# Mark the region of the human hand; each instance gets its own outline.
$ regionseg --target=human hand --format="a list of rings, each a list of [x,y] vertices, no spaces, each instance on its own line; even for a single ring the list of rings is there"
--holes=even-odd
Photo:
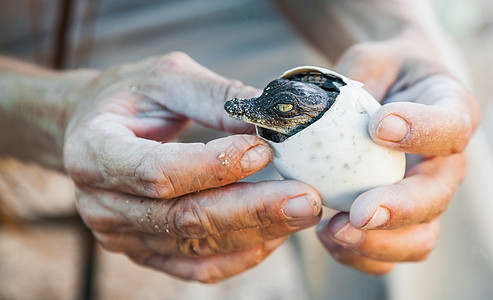
[[[424,260],[433,249],[439,234],[439,215],[445,210],[457,187],[465,175],[466,161],[463,152],[479,121],[479,109],[476,100],[458,80],[451,76],[431,53],[424,53],[422,43],[415,50],[409,45],[389,41],[357,44],[348,50],[340,61],[338,70],[349,77],[364,83],[367,90],[384,104],[369,120],[369,133],[375,142],[389,148],[413,154],[408,156],[408,169],[404,179],[394,184],[373,189],[359,196],[352,205],[349,213],[339,213],[330,220],[324,220],[318,228],[318,237],[335,259],[346,265],[370,274],[384,274],[391,270],[395,262]]]
[[[180,278],[205,282],[215,282],[229,277],[258,264],[292,233],[316,224],[319,220],[321,206],[318,194],[308,186],[298,182],[236,183],[240,180],[264,168],[272,158],[272,151],[264,141],[252,135],[237,135],[212,141],[206,144],[198,143],[183,144],[171,141],[193,121],[215,129],[239,133],[251,130],[252,126],[230,119],[223,109],[224,101],[229,98],[254,96],[257,90],[219,76],[201,66],[182,53],[173,53],[168,55],[110,69],[101,73],[81,92],[83,98],[67,129],[64,151],[65,167],[77,186],[77,208],[82,218],[104,248],[126,254],[137,263],[160,270]]]

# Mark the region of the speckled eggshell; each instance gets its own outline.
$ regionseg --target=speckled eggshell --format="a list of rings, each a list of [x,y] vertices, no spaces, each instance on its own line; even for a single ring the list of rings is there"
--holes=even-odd
[[[318,120],[303,130],[280,143],[268,141],[275,153],[273,165],[282,176],[287,179],[295,179],[308,184],[315,188],[321,195],[323,204],[327,207],[341,211],[349,211],[351,205],[358,195],[374,187],[396,183],[403,178],[405,171],[405,154],[401,152],[390,150],[373,142],[368,133],[368,126],[369,116],[381,106],[371,95],[364,90],[361,83],[349,79],[332,71],[321,68],[308,66],[295,68],[284,73],[282,77],[309,69],[313,69],[340,77],[345,81],[346,85],[340,88],[340,93],[332,107]]]

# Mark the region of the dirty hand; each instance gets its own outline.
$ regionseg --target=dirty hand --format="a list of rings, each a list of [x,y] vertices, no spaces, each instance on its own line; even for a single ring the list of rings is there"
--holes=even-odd
[[[235,183],[240,180],[264,168],[272,159],[272,151],[264,141],[252,135],[237,135],[212,141],[206,144],[198,143],[187,144],[171,142],[193,121],[215,129],[238,133],[253,129],[249,125],[230,119],[223,110],[224,100],[238,96],[246,97],[258,94],[257,90],[223,78],[204,68],[182,53],[174,53],[133,64],[125,65],[101,72],[83,90],[77,91],[84,96],[67,129],[64,150],[65,167],[77,186],[77,208],[82,218],[105,249],[124,253],[137,263],[154,268],[184,279],[215,283],[258,264],[293,232],[316,224],[319,220],[321,204],[318,194],[308,186],[297,182]]]
[[[323,244],[339,262],[365,272],[375,274],[390,272],[395,262],[423,260],[434,247],[439,235],[439,215],[445,210],[457,187],[464,178],[466,165],[464,150],[479,121],[479,111],[477,102],[464,86],[437,63],[426,59],[430,54],[419,55],[419,50],[410,50],[406,45],[402,47],[391,42],[358,43],[348,50],[340,61],[338,70],[349,77],[364,83],[367,90],[385,105],[370,118],[368,131],[375,142],[389,148],[413,154],[408,156],[408,168],[404,179],[392,185],[376,188],[361,195],[354,202],[349,213],[340,213],[319,227],[318,235]]]

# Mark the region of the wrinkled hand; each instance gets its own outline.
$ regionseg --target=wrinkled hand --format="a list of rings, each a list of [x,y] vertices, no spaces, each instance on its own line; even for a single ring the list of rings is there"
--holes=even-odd
[[[415,51],[381,42],[375,43],[359,44],[350,48],[340,61],[339,71],[353,79],[363,82],[367,90],[384,103],[383,107],[372,116],[369,122],[369,133],[375,142],[392,149],[415,154],[408,156],[408,169],[404,179],[393,185],[376,188],[361,195],[354,202],[349,213],[340,213],[319,227],[318,235],[323,244],[339,262],[365,272],[375,274],[390,272],[395,262],[424,260],[434,247],[439,235],[439,224],[438,217],[446,208],[465,174],[466,162],[463,152],[479,121],[479,109],[475,99],[461,84],[436,62],[426,60],[431,54],[419,55],[420,51]]]
[[[81,216],[105,249],[124,253],[137,263],[163,271],[180,278],[205,282],[214,282],[227,278],[259,263],[292,233],[315,224],[319,221],[321,204],[318,194],[311,188],[299,182],[236,183],[240,180],[264,168],[272,158],[272,151],[264,141],[252,135],[237,135],[212,141],[206,144],[198,143],[183,144],[171,141],[193,121],[215,129],[240,133],[252,127],[230,119],[223,110],[224,100],[238,96],[247,97],[255,95],[259,91],[221,77],[199,65],[184,54],[174,53],[168,55],[110,69],[101,73],[79,93],[84,97],[67,130],[64,155],[66,169],[77,185],[77,208]]]

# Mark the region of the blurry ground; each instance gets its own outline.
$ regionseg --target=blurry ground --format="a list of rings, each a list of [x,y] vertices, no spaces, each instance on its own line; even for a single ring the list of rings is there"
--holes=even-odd
[[[204,65],[225,76],[259,87],[292,66],[307,64],[326,64],[304,44],[266,1],[244,0],[231,1],[211,0],[205,8],[200,0],[174,1],[124,1],[102,1],[100,13],[105,17],[92,28],[80,24],[73,39],[79,42],[70,53],[69,66],[102,68],[176,50],[182,50]],[[81,261],[80,249],[84,249],[84,241],[79,224],[68,217],[63,223],[39,222],[39,216],[74,215],[72,185],[63,177],[8,160],[0,163],[0,198],[16,217],[0,227],[0,299],[75,299],[80,287]],[[435,0],[440,20],[460,46],[470,67],[475,89],[487,117],[493,112],[493,5],[490,0]],[[213,293],[203,285],[181,286],[171,279],[155,272],[135,266],[122,256],[111,254],[98,250],[97,276],[100,299],[124,299],[128,298],[151,299],[158,293],[165,300],[167,294],[180,294],[183,299],[197,298],[222,299],[236,295],[235,299],[249,299],[248,274],[225,283],[224,294]],[[25,20],[31,20],[27,0],[9,2],[10,8],[6,9],[5,2],[0,5],[0,52],[48,65],[50,38],[42,34],[37,42],[30,39],[31,25]],[[265,299],[269,299],[269,281],[287,282],[284,299],[301,299],[307,294],[302,285],[293,281],[293,270],[282,264],[283,258],[293,256],[293,248],[284,247],[260,267],[260,275],[264,269],[266,278],[254,278],[267,284],[254,287],[264,290]],[[477,259],[473,268],[482,273],[493,264],[493,256],[482,247],[463,247],[459,251],[471,251],[463,254]],[[53,0],[40,0],[39,10],[46,9],[45,14],[39,12],[36,31],[49,30]],[[210,132],[201,128],[195,128],[186,136],[186,140],[198,140]],[[493,295],[492,278],[486,277],[478,285]],[[462,219],[456,222],[464,235],[472,223]],[[493,133],[493,122],[484,116],[487,133]],[[95,39],[88,43],[85,38],[93,29]],[[13,20],[7,16],[15,12],[25,15]],[[466,285],[463,290],[466,295],[475,295]],[[444,240],[453,240],[455,236],[445,234]],[[154,290],[138,289],[143,286],[154,286]],[[6,31],[6,19],[14,30]],[[241,290],[236,290],[239,282],[243,283]],[[36,183],[26,187],[27,181]],[[35,42],[35,47],[24,46]],[[452,205],[451,210],[461,209]],[[313,250],[315,259],[318,250]]]

